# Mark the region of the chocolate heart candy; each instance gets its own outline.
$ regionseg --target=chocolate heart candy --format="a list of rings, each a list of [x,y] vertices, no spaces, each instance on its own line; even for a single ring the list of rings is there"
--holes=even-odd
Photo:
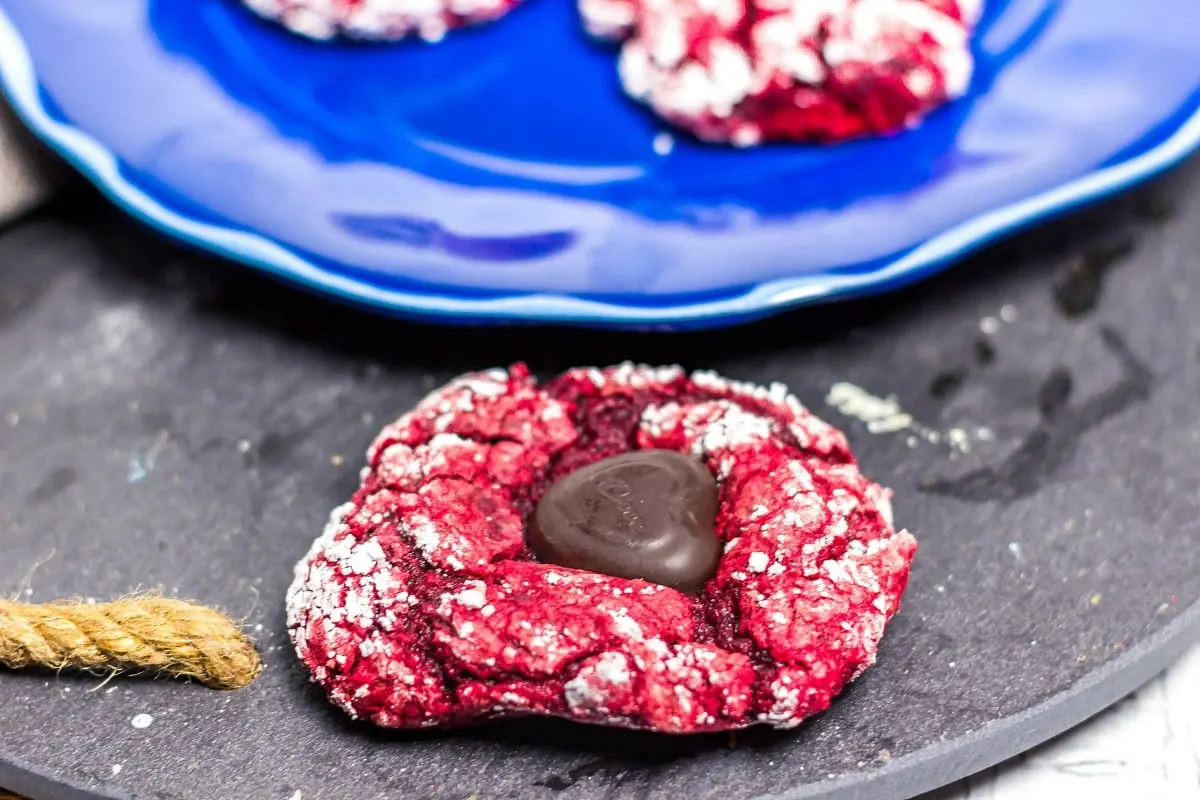
[[[696,459],[673,451],[647,449],[605,459],[572,472],[552,485],[538,504],[528,530],[528,543],[540,561],[626,578],[639,578],[690,593],[699,590],[716,572],[722,549],[713,529],[718,504],[717,487],[711,472]]]

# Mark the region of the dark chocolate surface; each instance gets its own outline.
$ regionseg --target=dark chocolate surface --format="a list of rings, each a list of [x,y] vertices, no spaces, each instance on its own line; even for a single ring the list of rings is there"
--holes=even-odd
[[[918,793],[1003,759],[1085,718],[1148,679],[1193,640],[1200,617],[1200,358],[1200,162],[1150,188],[997,246],[940,277],[887,297],[805,311],[742,329],[681,336],[420,327],[358,314],[159,240],[87,194],[0,234],[0,591],[37,602],[70,595],[106,598],[149,586],[214,604],[245,620],[264,651],[269,668],[247,691],[219,693],[171,681],[30,673],[0,673],[0,784],[40,799],[69,798],[551,800],[703,798],[898,798]],[[284,635],[283,595],[292,571],[332,508],[352,493],[365,446],[378,428],[457,372],[525,358],[541,373],[628,359],[716,369],[740,380],[786,382],[816,411],[845,428],[867,475],[896,489],[895,517],[921,540],[908,594],[871,670],[822,716],[792,733],[752,730],[736,737],[669,738],[531,720],[445,734],[391,735],[351,723],[311,688]],[[918,428],[876,433],[824,402],[837,381],[898,399]]]
[[[569,473],[553,484],[539,502],[531,520],[526,540],[540,561],[621,577],[639,578],[688,592],[698,591],[716,572],[722,550],[713,528],[718,503],[716,479],[699,460],[673,451],[646,450],[611,457]]]

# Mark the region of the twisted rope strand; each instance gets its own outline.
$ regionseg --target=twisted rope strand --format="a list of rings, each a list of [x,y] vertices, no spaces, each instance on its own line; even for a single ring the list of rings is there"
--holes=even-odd
[[[193,679],[210,688],[224,690],[241,688],[252,682],[262,670],[262,663],[252,641],[226,616],[214,610],[187,602],[151,594],[129,597],[109,603],[90,604],[73,600],[33,605],[0,599],[0,665],[15,669],[38,667],[56,670],[67,668],[125,670],[150,670],[174,677]]]

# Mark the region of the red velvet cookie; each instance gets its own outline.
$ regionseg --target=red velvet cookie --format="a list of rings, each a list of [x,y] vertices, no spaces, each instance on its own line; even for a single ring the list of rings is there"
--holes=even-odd
[[[278,22],[295,33],[314,39],[325,40],[340,36],[348,38],[366,40],[398,40],[413,35],[431,42],[440,41],[449,30],[498,18],[517,5],[521,0],[242,0],[247,7],[262,17]]]
[[[867,134],[890,134],[920,121],[929,111],[966,92],[973,67],[968,35],[979,14],[981,0],[578,0],[585,27],[594,35],[621,41],[620,75],[627,94],[651,107],[658,115],[706,140],[749,146],[766,141],[839,141]]]
[[[841,433],[812,415],[778,383],[766,389],[702,373],[628,365],[605,369],[577,369],[539,386],[523,365],[458,378],[382,431],[371,447],[359,490],[337,511],[298,568],[287,601],[289,631],[301,660],[335,703],[354,717],[395,728],[435,727],[508,716],[542,714],[613,726],[675,732],[727,730],[762,723],[785,729],[826,708],[842,687],[872,664],[885,624],[898,608],[917,543],[908,533],[893,531],[887,492],[861,476]],[[718,500],[713,528],[723,550],[714,576],[691,594],[640,579],[617,577],[537,561],[526,540],[526,526],[547,490],[568,475],[623,453],[669,449],[701,461],[717,480]],[[599,484],[601,494],[627,497],[619,483]],[[675,463],[668,468],[683,476],[690,467]]]

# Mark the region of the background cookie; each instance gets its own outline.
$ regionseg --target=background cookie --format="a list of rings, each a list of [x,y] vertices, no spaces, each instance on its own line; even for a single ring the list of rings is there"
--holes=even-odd
[[[671,122],[706,140],[749,146],[764,141],[836,141],[868,134],[891,133],[916,123],[930,111],[966,92],[973,69],[968,37],[981,9],[978,0],[579,0],[585,28],[594,35],[622,41],[619,72],[626,92]]]
[[[497,19],[518,4],[520,0],[243,0],[246,6],[262,17],[278,22],[295,33],[314,39],[325,40],[339,36],[368,40],[396,40],[411,36],[417,36],[431,42],[439,41],[449,30],[467,25]]]

